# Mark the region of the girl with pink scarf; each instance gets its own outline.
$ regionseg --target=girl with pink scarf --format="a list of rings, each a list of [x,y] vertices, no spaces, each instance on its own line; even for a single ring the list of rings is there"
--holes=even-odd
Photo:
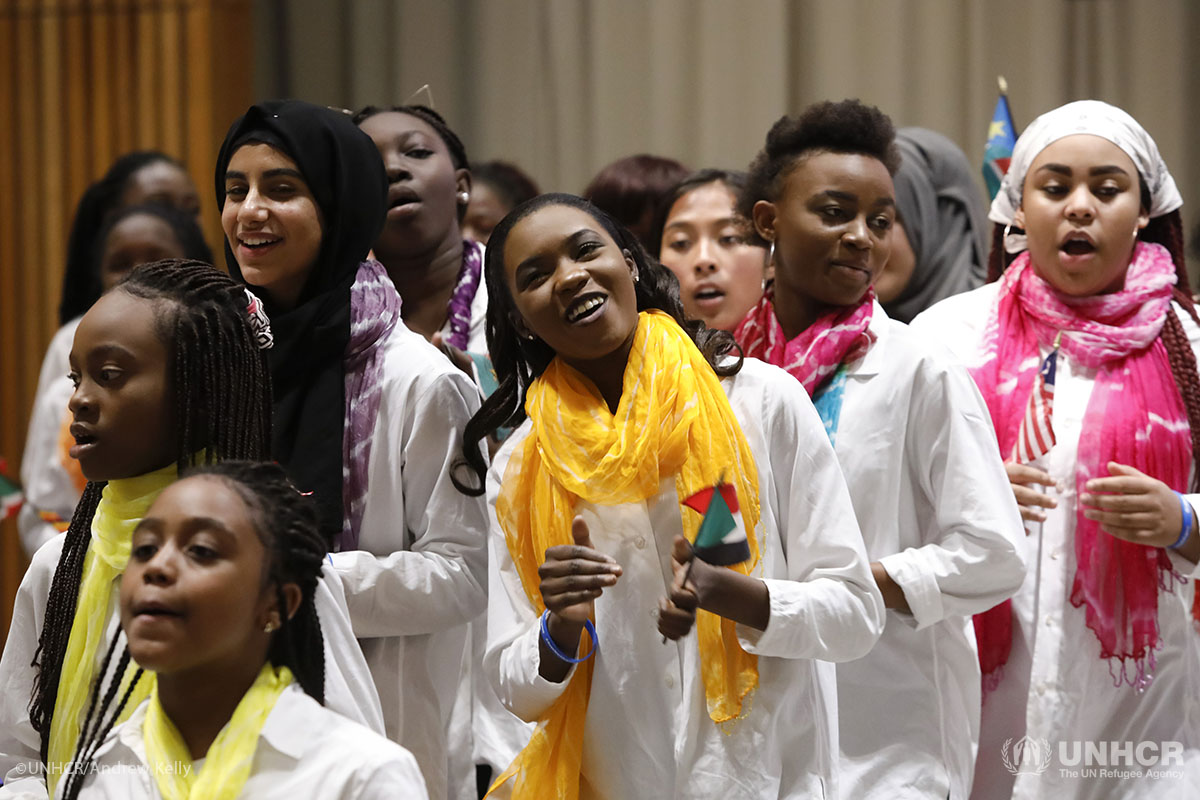
[[[871,286],[888,259],[896,213],[892,177],[899,161],[891,121],[878,110],[855,101],[815,104],[798,117],[778,120],[753,164],[738,206],[774,259],[775,279],[734,333],[746,354],[784,368],[806,388],[824,421],[848,485],[876,580],[888,608],[883,637],[867,657],[837,665],[841,796],[857,798],[913,797],[964,800],[970,790],[979,726],[980,673],[967,619],[1013,594],[1024,578],[1020,524],[983,401],[967,372],[937,345],[922,341],[905,326],[888,319]]]
[[[981,660],[995,690],[987,697],[976,777],[976,798],[1200,797],[1200,639],[1194,626],[1194,581],[1200,544],[1196,531],[1196,438],[1200,433],[1200,380],[1195,369],[1200,332],[1184,265],[1178,191],[1149,134],[1127,113],[1099,101],[1078,101],[1043,114],[1022,134],[989,216],[996,224],[989,286],[942,302],[914,320],[914,327],[941,336],[965,359],[986,400],[1028,534],[1024,547],[1032,568],[1015,599],[975,619]],[[1039,365],[1054,361],[1051,438],[1032,452],[1016,448],[1032,392],[1040,390]]]

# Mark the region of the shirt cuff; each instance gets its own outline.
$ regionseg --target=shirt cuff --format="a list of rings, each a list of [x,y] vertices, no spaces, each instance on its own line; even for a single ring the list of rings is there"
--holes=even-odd
[[[910,608],[913,626],[917,631],[940,621],[946,616],[940,589],[933,574],[922,569],[921,554],[918,550],[910,548],[902,552],[882,557],[879,561],[892,580],[900,587]],[[908,615],[897,611],[899,617],[908,621]]]
[[[549,681],[540,675],[540,622],[536,622],[515,639],[501,658],[502,664],[507,662],[508,668],[504,670],[509,676],[513,702],[509,707],[517,716],[529,722],[533,722],[560,697],[574,676],[577,665],[572,664],[565,678],[560,682]]]
[[[769,604],[769,617],[766,629],[760,630],[738,622],[735,626],[735,632],[741,646],[747,653],[763,656],[785,657],[790,645],[789,621],[804,613],[804,603],[797,593],[787,591],[789,584],[794,587],[796,582],[786,580],[762,579],[768,590]]]

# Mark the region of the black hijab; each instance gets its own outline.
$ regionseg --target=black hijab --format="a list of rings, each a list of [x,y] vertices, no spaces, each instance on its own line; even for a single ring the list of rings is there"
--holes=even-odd
[[[274,387],[273,454],[301,491],[313,492],[320,514],[321,530],[332,542],[342,529],[342,448],[345,411],[343,359],[350,335],[350,291],[358,269],[381,231],[385,219],[387,183],[382,161],[374,142],[343,113],[301,101],[287,100],[255,104],[231,126],[217,159],[215,180],[218,208],[225,206],[225,173],[235,152],[246,144],[265,143],[281,151],[296,163],[322,212],[322,241],[318,257],[295,307],[284,312],[262,297],[272,324],[274,346],[268,353]],[[230,274],[244,283],[240,269],[227,240],[224,253]]]

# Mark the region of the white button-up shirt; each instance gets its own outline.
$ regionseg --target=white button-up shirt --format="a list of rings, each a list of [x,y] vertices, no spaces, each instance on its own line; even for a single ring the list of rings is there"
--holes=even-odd
[[[449,476],[460,456],[463,426],[479,406],[479,389],[433,346],[398,322],[386,345],[381,398],[368,467],[368,486],[357,551],[333,553],[332,560],[344,583],[351,621],[372,672],[382,705],[387,735],[413,753],[421,766],[431,797],[447,796],[447,727],[460,675],[469,622],[486,608],[485,498],[465,496],[454,487]],[[469,483],[475,477],[459,467],[458,478]]]
[[[1084,608],[1076,608],[1069,599],[1076,570],[1074,535],[1077,506],[1075,486],[1078,443],[1096,374],[1060,350],[1056,368],[1053,422],[1057,445],[1034,465],[1047,471],[1064,490],[1048,490],[1058,501],[1043,524],[1030,523],[1024,545],[1030,570],[1014,601],[1014,643],[1000,686],[986,698],[974,797],[1098,800],[1114,798],[1198,798],[1200,789],[1200,639],[1191,617],[1194,587],[1192,579],[1158,595],[1160,643],[1152,685],[1142,693],[1127,684],[1116,685],[1108,661],[1100,659],[1098,638],[1086,624]],[[947,342],[968,366],[978,362],[983,331],[993,311],[1000,286],[996,283],[943,301],[917,318],[913,325]],[[1012,746],[1024,736],[1047,749],[1049,762],[1043,771],[1018,760]],[[1113,759],[1086,758],[1086,748],[1110,744],[1131,745],[1132,756]],[[1174,306],[1194,350],[1200,351],[1200,329],[1185,311]],[[1169,550],[1175,570],[1191,579],[1200,576],[1196,566]],[[1154,743],[1154,753],[1143,747],[1146,764],[1138,762],[1136,748],[1144,742]],[[1179,743],[1179,755],[1158,756],[1167,743]],[[1200,506],[1200,495],[1187,495],[1193,506]]]
[[[882,638],[865,658],[837,665],[843,794],[852,798],[925,798],[967,800],[979,737],[980,673],[970,617],[1012,596],[1024,578],[1022,523],[998,450],[987,407],[968,373],[941,348],[894,321],[876,304],[870,330],[878,337],[864,357],[848,364],[835,450],[846,478],[871,561],[879,561],[902,589],[912,614],[888,610]]]
[[[0,663],[0,773],[6,782],[0,789],[0,798],[21,797],[46,798],[47,791],[40,767],[40,738],[30,722],[28,710],[36,670],[31,666],[42,629],[50,587],[66,535],[60,533],[37,552],[19,587],[14,606],[12,622]],[[351,631],[345,597],[340,579],[330,566],[325,565],[314,598],[321,624],[324,643],[325,685],[326,703],[330,709],[379,732],[383,732],[383,721],[376,692],[367,665]],[[110,596],[105,642],[109,641],[119,630],[119,581],[114,581]],[[92,672],[98,675],[105,655],[104,648],[98,648]],[[72,677],[64,673],[62,680]]]
[[[308,696],[296,683],[284,689],[262,727],[249,776],[237,797],[256,800],[297,800],[304,797],[325,800],[425,800],[429,797],[413,755],[391,741],[330,711]],[[155,800],[161,796],[145,752],[143,727],[148,701],[143,701],[127,721],[111,730],[96,752],[94,766],[82,786],[81,796],[93,800]]]
[[[768,585],[771,617],[764,632],[737,626],[741,646],[758,656],[759,688],[745,700],[745,717],[718,728],[708,716],[695,631],[677,642],[664,643],[657,629],[658,604],[674,578],[670,553],[674,537],[682,532],[681,509],[673,479],[664,480],[660,493],[643,503],[599,506],[580,501],[576,507],[588,523],[594,545],[623,565],[623,576],[594,603],[599,640],[584,733],[581,798],[731,798],[836,797],[837,710],[833,665],[816,660],[839,661],[863,656],[877,640],[883,617],[882,599],[874,583],[847,489],[821,422],[799,383],[781,370],[747,358],[739,374],[722,382],[757,463],[761,507],[760,562],[754,574]],[[488,650],[483,664],[501,700],[521,718],[533,720],[559,696],[568,683],[551,683],[539,676],[539,620],[520,583],[493,510],[507,463],[531,430],[527,421],[500,450],[487,482],[491,516]]]

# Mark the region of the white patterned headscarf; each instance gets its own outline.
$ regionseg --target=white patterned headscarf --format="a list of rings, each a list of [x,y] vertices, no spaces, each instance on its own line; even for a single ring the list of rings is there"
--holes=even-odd
[[[1020,205],[1024,179],[1033,161],[1041,151],[1057,140],[1076,134],[1088,134],[1098,136],[1112,142],[1130,157],[1150,192],[1149,216],[1154,219],[1177,209],[1184,203],[1180,193],[1153,139],[1135,119],[1122,109],[1098,100],[1082,100],[1066,104],[1039,116],[1022,132],[1015,145],[1010,165],[989,211],[989,220],[1004,225],[1010,225]],[[1006,248],[1012,253],[1024,248],[1023,242],[1006,243]]]

